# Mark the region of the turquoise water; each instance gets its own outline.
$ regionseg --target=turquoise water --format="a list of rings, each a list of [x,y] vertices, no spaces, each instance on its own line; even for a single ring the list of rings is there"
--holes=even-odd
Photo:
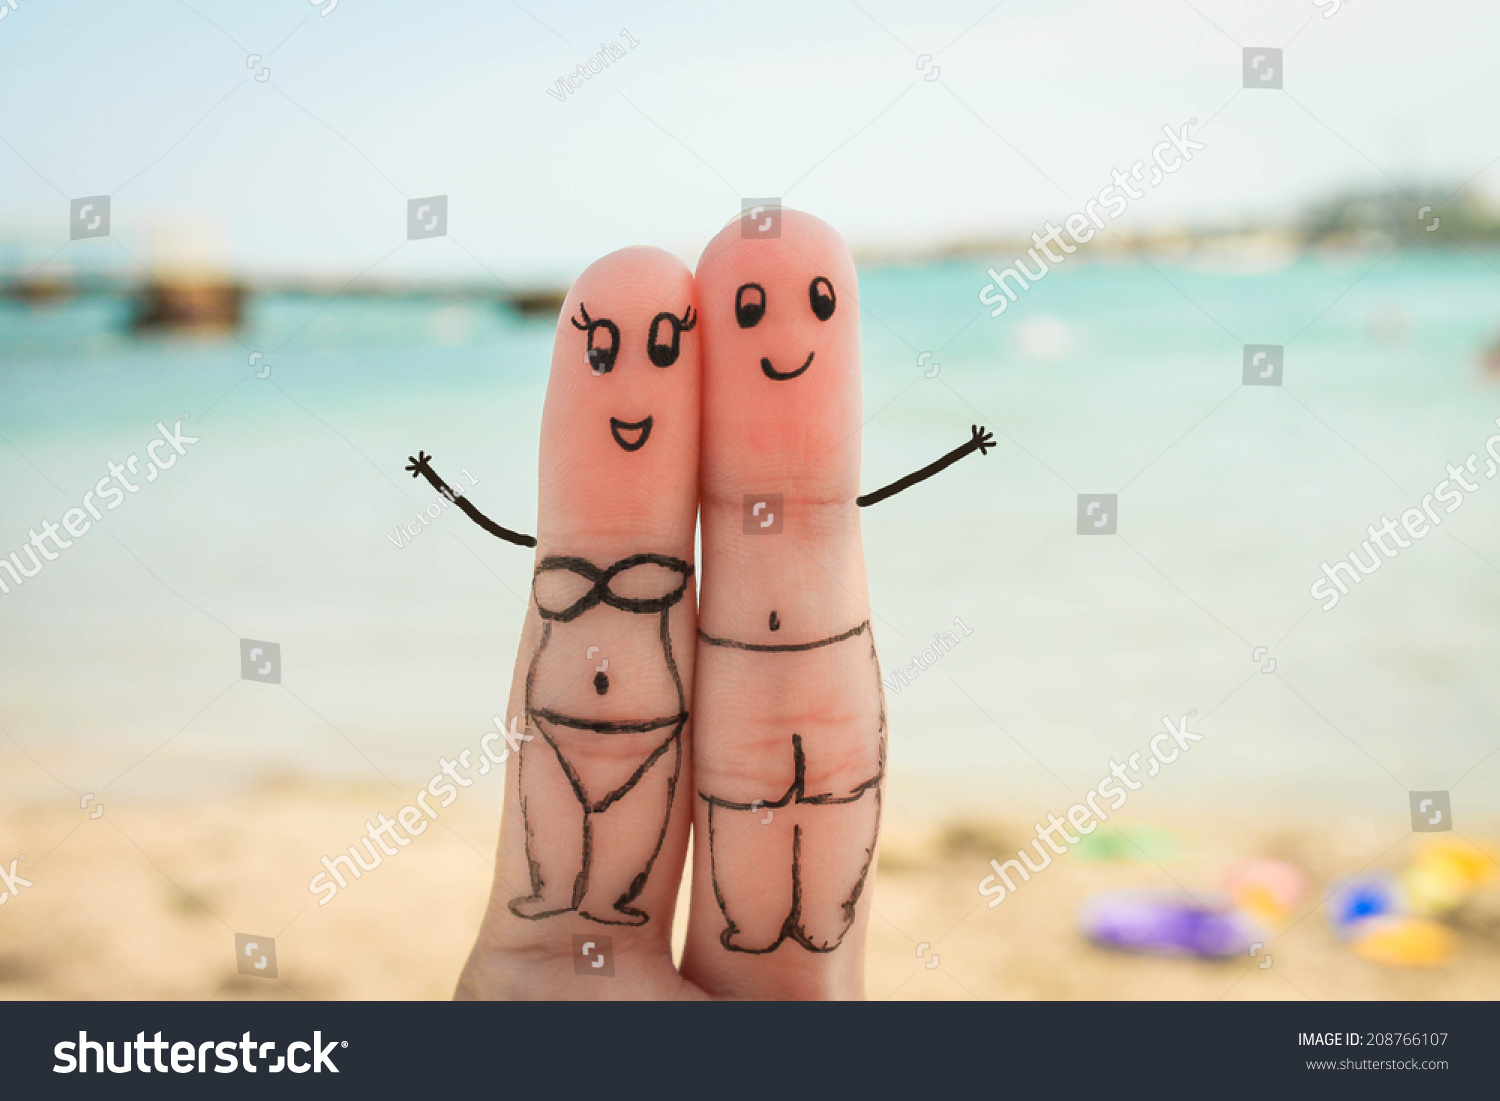
[[[1455,819],[1493,816],[1500,798],[1500,610],[1500,484],[1485,482],[1436,533],[1401,553],[1326,614],[1308,592],[1322,562],[1347,555],[1381,517],[1411,506],[1499,430],[1500,389],[1484,380],[1477,358],[1500,334],[1500,258],[1462,253],[1414,256],[1340,255],[1253,266],[1220,261],[1070,262],[992,320],[977,302],[985,262],[864,270],[865,487],[883,485],[964,441],[973,422],[996,430],[1000,447],[864,514],[882,668],[906,666],[942,631],[962,640],[889,700],[892,768],[906,790],[1022,814],[1065,806],[1174,718],[1195,708],[1203,740],[1133,799],[1275,804],[1321,800],[1404,822],[1407,789],[1453,789]],[[255,303],[239,339],[130,339],[120,304],[98,299],[39,309],[0,304],[0,555],[18,548],[45,516],[58,521],[108,470],[187,412],[188,453],[0,603],[0,725],[69,787],[132,792],[195,791],[285,771],[355,777],[428,777],[438,756],[473,746],[505,703],[529,577],[529,554],[485,537],[450,509],[399,549],[387,536],[435,499],[400,469],[419,446],[478,480],[471,496],[504,524],[533,531],[537,429],[552,327],[476,303],[278,299]],[[1241,386],[1241,343],[1286,344],[1285,387]],[[1077,493],[1119,493],[1118,536],[1083,539],[1075,533]],[[279,642],[285,687],[240,680],[238,637]],[[6,790],[61,789],[2,736],[0,770]]]

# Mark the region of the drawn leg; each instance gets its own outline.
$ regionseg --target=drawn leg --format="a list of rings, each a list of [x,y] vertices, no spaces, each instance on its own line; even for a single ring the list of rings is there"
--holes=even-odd
[[[511,912],[522,918],[538,919],[577,908],[577,894],[583,880],[585,813],[554,747],[532,725],[533,740],[522,744],[517,765],[527,864],[530,872],[530,895],[510,899],[508,906]]]
[[[632,904],[644,888],[664,840],[680,775],[683,754],[681,737],[677,735],[628,792],[602,810],[590,812],[587,823],[585,884],[579,904],[580,915],[602,923],[629,925],[645,924],[649,915]]]
[[[715,899],[724,918],[720,941],[723,947],[739,952],[760,953],[773,951],[787,935],[796,905],[793,871],[794,825],[788,812],[761,807],[744,810],[719,806],[705,800],[707,807],[711,872]]]
[[[798,855],[800,904],[797,929],[792,933],[801,945],[815,951],[828,951],[838,946],[855,921],[857,904],[866,887],[873,860],[880,816],[880,794],[878,789],[864,792],[858,799],[848,803],[804,804],[799,808],[800,834]]]

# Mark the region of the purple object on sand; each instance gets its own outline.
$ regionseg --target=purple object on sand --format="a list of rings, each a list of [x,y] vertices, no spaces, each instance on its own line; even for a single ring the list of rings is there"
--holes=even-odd
[[[1201,901],[1187,894],[1139,891],[1121,891],[1097,896],[1086,905],[1081,916],[1082,931],[1093,941],[1105,947],[1136,952],[1216,958],[1247,954],[1254,937],[1253,926],[1230,906]]]

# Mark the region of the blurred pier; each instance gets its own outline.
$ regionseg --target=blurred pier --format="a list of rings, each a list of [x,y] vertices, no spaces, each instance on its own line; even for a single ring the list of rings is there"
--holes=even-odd
[[[250,301],[258,297],[395,299],[492,305],[528,318],[554,317],[561,308],[567,288],[548,286],[504,287],[494,280],[348,278],[337,274],[296,276],[246,276],[229,273],[224,265],[159,257],[156,251],[133,242],[110,250],[57,249],[56,243],[30,234],[0,232],[0,298],[39,307],[86,297],[105,297],[131,303],[129,329],[138,332],[234,332],[242,326]],[[152,257],[149,273],[137,257]]]

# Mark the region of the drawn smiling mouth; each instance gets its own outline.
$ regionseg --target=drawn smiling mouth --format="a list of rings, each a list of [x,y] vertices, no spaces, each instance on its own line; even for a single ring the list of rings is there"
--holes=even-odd
[[[619,446],[626,451],[635,451],[644,446],[651,432],[654,417],[648,416],[642,420],[634,423],[622,421],[611,416],[610,421],[611,433]],[[629,439],[637,433],[639,438]]]
[[[802,366],[792,371],[786,372],[777,371],[768,358],[763,357],[760,362],[763,373],[772,380],[781,381],[796,378],[805,372],[811,364],[815,353],[810,352],[806,360]]]

